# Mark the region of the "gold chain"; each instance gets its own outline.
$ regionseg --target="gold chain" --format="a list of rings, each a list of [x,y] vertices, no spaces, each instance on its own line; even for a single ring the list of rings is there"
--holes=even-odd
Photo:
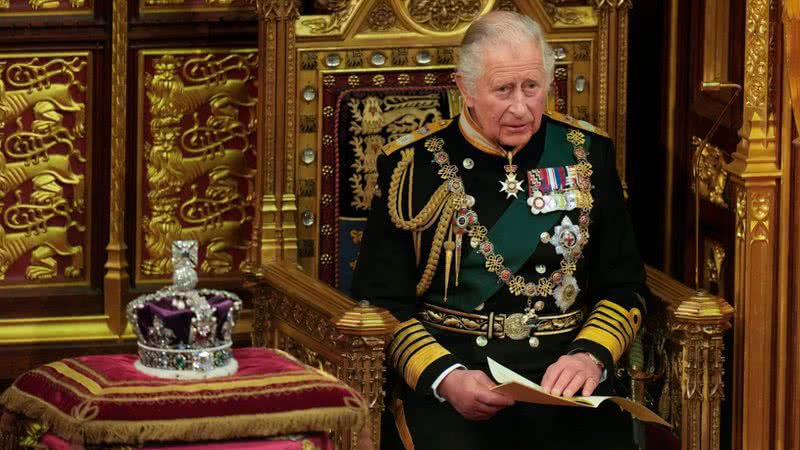
[[[539,278],[537,282],[529,282],[522,277],[516,275],[504,264],[502,255],[495,253],[493,244],[488,240],[488,229],[476,222],[467,227],[468,233],[475,242],[473,246],[484,256],[486,269],[498,276],[500,282],[506,284],[513,295],[527,297],[527,311],[531,309],[532,297],[550,297],[557,286],[561,284],[574,274],[580,253],[576,255],[565,253],[559,268],[549,276]],[[578,205],[580,212],[579,228],[581,235],[579,246],[583,248],[588,241],[589,236],[588,225],[593,202],[591,197],[589,179],[592,174],[592,165],[588,161],[584,147],[585,137],[581,131],[570,130],[567,135],[567,141],[573,145],[575,155],[578,161],[579,176],[584,177],[586,182],[579,185]],[[445,153],[443,140],[438,137],[432,137],[427,140],[425,145],[429,152],[434,153],[434,161],[440,165],[439,173],[449,188],[455,180],[462,187],[456,166],[449,164],[449,158],[438,154]],[[463,198],[467,195],[462,188],[452,194]],[[507,152],[507,156],[511,162],[511,157]]]

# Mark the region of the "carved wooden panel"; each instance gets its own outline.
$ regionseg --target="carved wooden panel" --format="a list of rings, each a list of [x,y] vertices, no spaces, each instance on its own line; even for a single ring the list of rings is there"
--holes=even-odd
[[[138,63],[139,93],[138,181],[137,248],[136,280],[163,280],[171,274],[169,245],[175,239],[199,240],[201,246],[200,273],[207,277],[232,276],[238,271],[249,247],[252,227],[255,167],[257,54],[254,49],[218,49],[214,50],[140,50]]]
[[[92,146],[91,139],[91,97],[94,86],[91,79],[92,56],[87,52],[66,53],[0,54],[0,179],[0,288],[29,286],[84,285],[88,284],[92,202],[87,190],[91,183]]]
[[[28,15],[67,15],[91,13],[93,9],[93,4],[95,0],[0,0],[0,17],[9,16]]]
[[[254,0],[139,0],[139,13],[196,13],[219,12],[240,12],[255,11]]]

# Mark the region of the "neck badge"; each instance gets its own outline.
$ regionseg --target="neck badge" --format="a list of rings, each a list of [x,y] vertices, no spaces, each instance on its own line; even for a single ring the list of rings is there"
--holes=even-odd
[[[502,187],[501,186],[500,192],[506,193],[507,199],[511,197],[517,198],[517,194],[523,190],[523,181],[517,179],[517,166],[513,164],[513,157],[514,153],[509,150],[506,154],[509,163],[503,167],[506,173],[506,177],[505,181],[499,181]]]

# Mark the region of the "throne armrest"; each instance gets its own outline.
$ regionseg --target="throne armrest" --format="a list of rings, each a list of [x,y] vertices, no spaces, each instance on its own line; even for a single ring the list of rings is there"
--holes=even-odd
[[[253,337],[253,345],[275,347],[287,351],[308,364],[322,369],[342,380],[362,394],[369,404],[370,414],[367,428],[372,442],[380,443],[380,419],[384,406],[384,351],[398,322],[387,310],[372,306],[366,301],[357,302],[328,285],[313,278],[299,270],[293,263],[276,262],[247,269],[247,287],[252,293],[255,313]],[[347,449],[356,448],[360,430],[352,430],[348,435],[337,436],[338,448]]]
[[[680,439],[683,448],[690,448],[694,443],[705,441],[710,449],[718,449],[720,442],[721,401],[724,390],[723,377],[724,334],[731,326],[733,309],[723,298],[695,290],[655,268],[647,267],[648,286],[656,299],[648,307],[648,321],[645,332],[648,336],[645,355],[640,357],[638,368],[629,367],[633,399],[657,409],[658,413],[673,424],[673,430]],[[710,420],[698,420],[705,416]]]

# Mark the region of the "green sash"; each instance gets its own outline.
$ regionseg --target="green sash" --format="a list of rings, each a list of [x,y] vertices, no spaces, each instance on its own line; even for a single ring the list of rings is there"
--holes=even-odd
[[[505,265],[515,274],[538,248],[541,233],[551,229],[566,213],[561,211],[535,215],[530,212],[530,208],[527,204],[527,196],[521,196],[512,202],[488,233],[489,241],[493,243],[495,253],[503,256]],[[443,303],[444,281],[443,270],[438,270],[431,286],[437,292],[427,292],[424,296],[428,302],[441,304],[465,311],[470,311],[493,296],[505,284],[500,282],[497,275],[485,269],[485,257],[472,249],[462,260],[458,288],[454,288],[455,274],[451,273],[447,302]],[[544,151],[537,168],[565,166],[575,163],[574,148],[566,139],[567,126],[549,121],[546,130]],[[590,135],[586,134],[584,148],[590,149]],[[439,267],[444,269],[444,261],[439,261]],[[469,237],[465,236],[465,245],[469,245]]]

